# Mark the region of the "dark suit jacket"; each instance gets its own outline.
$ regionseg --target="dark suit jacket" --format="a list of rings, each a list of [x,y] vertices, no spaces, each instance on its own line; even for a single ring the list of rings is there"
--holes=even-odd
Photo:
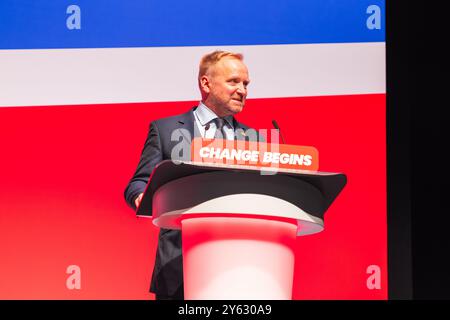
[[[194,108],[183,114],[158,120],[151,123],[148,136],[145,143],[137,169],[125,190],[125,199],[130,206],[135,209],[134,201],[139,194],[144,192],[150,176],[155,166],[160,162],[167,159],[174,159],[171,155],[173,148],[183,140],[188,141],[189,145],[193,138],[201,136],[198,130],[193,112]],[[177,296],[182,298],[183,288],[183,278],[181,248],[181,232],[177,230],[170,230],[161,228],[160,231],[155,263],[152,278],[150,291],[163,296]],[[174,157],[178,160],[190,160],[190,146],[185,153],[177,153]],[[234,129],[242,132],[250,128],[238,122],[233,117]],[[245,135],[239,136],[239,133],[235,139],[246,139]],[[173,137],[177,140],[172,141]]]

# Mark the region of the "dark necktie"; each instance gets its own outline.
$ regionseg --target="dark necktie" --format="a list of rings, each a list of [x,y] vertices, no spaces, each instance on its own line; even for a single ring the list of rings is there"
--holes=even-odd
[[[216,130],[215,134],[214,139],[226,139],[226,135],[224,129],[225,120],[221,118],[215,118],[214,121],[216,125]]]

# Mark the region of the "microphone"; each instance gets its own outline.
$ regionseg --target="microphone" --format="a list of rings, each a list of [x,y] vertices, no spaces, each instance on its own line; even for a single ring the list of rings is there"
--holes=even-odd
[[[277,129],[281,138],[282,143],[285,144],[285,141],[281,133],[281,132],[280,128],[275,120],[272,120],[272,123],[275,128],[276,129]]]

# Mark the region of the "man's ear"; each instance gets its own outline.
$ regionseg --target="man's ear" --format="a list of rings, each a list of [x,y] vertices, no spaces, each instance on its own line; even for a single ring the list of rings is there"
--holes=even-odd
[[[210,94],[210,85],[209,78],[205,75],[203,75],[200,79],[200,86],[203,92]]]

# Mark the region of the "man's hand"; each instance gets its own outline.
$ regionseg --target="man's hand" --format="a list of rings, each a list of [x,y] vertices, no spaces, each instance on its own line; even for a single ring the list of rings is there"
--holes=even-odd
[[[143,193],[140,193],[136,199],[135,198],[135,203],[137,209],[139,207],[140,203],[141,202],[143,197]]]

